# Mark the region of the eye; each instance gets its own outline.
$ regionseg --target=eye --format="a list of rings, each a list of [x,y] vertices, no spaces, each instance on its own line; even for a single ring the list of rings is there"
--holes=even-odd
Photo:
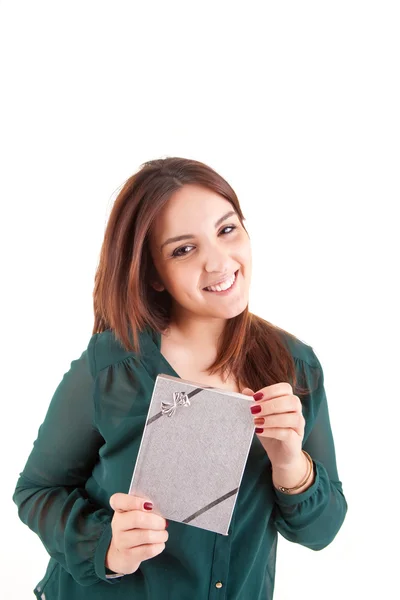
[[[221,233],[225,230],[228,229],[232,230],[227,233],[231,233],[234,230],[238,228],[234,225],[229,225],[231,226],[226,226],[222,229],[220,233]]]
[[[181,257],[190,253],[190,250],[186,252],[185,253],[185,249],[194,247],[189,245],[185,245],[175,250],[174,251],[171,256],[174,257]],[[232,233],[238,227],[235,225],[228,225],[230,226],[226,226],[218,233],[222,234],[225,230],[230,230],[223,235],[226,235]]]
[[[187,248],[191,248],[191,246],[184,246],[174,250],[174,251],[172,254],[173,257],[185,256],[183,255],[188,254],[188,252],[182,252]]]

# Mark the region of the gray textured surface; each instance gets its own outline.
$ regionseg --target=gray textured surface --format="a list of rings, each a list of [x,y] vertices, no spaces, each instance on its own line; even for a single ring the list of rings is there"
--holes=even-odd
[[[203,389],[190,398],[190,406],[178,406],[172,417],[162,415],[145,426],[130,488],[129,493],[150,499],[154,505],[154,511],[171,520],[181,522],[217,499],[239,487],[254,434],[253,418],[248,408],[253,398],[218,389]],[[161,401],[173,403],[173,391],[189,393],[203,386],[170,376],[159,375],[156,381],[148,413],[147,421],[161,412]],[[237,493],[193,519],[188,524],[226,535],[237,498]]]

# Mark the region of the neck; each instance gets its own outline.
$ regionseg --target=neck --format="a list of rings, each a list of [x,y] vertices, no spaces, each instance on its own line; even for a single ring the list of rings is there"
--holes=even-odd
[[[181,339],[185,341],[185,344],[196,346],[200,349],[206,347],[211,347],[216,348],[218,343],[219,338],[225,327],[226,319],[216,318],[202,318],[200,317],[190,318],[180,315],[172,314],[168,334],[172,336],[176,339]]]

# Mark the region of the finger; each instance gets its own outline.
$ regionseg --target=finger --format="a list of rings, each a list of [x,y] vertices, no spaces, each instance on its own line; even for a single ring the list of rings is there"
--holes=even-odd
[[[286,396],[277,397],[267,401],[260,400],[251,405],[251,407],[256,406],[260,407],[257,411],[253,410],[252,414],[259,416],[269,415],[273,414],[290,413],[294,412],[301,413],[302,411],[302,406],[301,402],[297,396],[288,395]]]
[[[166,543],[169,537],[168,531],[166,530],[159,531],[140,529],[134,529],[136,530],[126,531],[121,533],[118,539],[119,548],[126,550],[148,544],[155,544]]]
[[[140,567],[140,563],[156,556],[162,552],[166,547],[165,543],[160,543],[156,544],[147,544],[128,549],[121,549],[120,553],[120,557],[122,561],[122,564],[125,563],[125,569],[123,566],[120,570],[121,573],[133,573]]]
[[[254,391],[252,389],[248,388],[244,388],[241,393],[245,395],[252,395],[250,396],[254,395]]]
[[[137,557],[138,562],[142,562],[146,560],[150,559],[156,556],[162,552],[166,547],[165,543],[156,544],[144,545],[135,548],[131,551],[134,556]]]
[[[136,511],[126,511],[118,516],[118,529],[122,531],[127,531],[135,529],[165,530],[167,522],[165,518],[154,513],[147,513],[140,510]]]
[[[152,504],[150,500],[148,499],[128,494],[120,493],[116,493],[111,496],[109,502],[112,509],[117,512],[121,512],[135,510],[147,510],[143,507],[145,502]]]
[[[298,442],[299,438],[302,438],[302,435],[298,434],[294,429],[290,428],[267,428],[260,432],[256,428],[256,435],[259,437],[268,438],[272,438],[289,443],[293,440],[294,441]]]
[[[265,421],[261,424],[261,420],[254,423],[258,426],[262,425],[261,426],[265,429],[270,428],[292,428],[299,432],[304,427],[304,420],[303,416],[296,413],[286,413],[279,415],[272,415],[261,418]]]
[[[283,382],[267,386],[257,391],[257,393],[263,393],[263,400],[271,400],[272,398],[287,395],[292,395],[293,391],[292,386],[286,382]]]

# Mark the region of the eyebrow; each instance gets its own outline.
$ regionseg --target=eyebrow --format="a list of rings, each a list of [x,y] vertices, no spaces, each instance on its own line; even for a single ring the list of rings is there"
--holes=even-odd
[[[170,238],[167,239],[161,246],[161,251],[165,245],[187,239],[192,239],[196,237],[192,234],[182,234],[182,235]],[[233,215],[237,215],[236,211],[232,210],[217,220],[215,224],[215,228],[216,228],[224,221],[228,218]]]

